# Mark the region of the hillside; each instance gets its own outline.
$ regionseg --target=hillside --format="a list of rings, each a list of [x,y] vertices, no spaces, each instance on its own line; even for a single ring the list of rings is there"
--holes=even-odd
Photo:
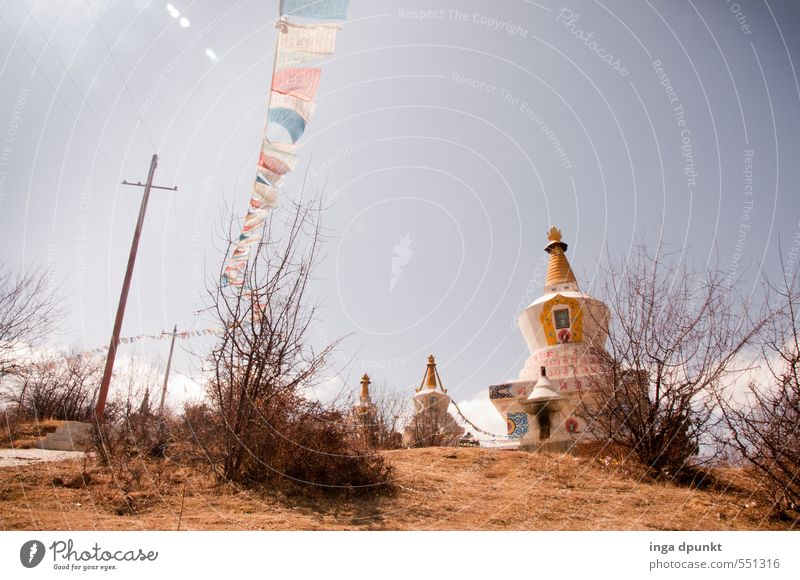
[[[789,529],[793,524],[768,519],[765,509],[755,503],[742,470],[719,470],[715,487],[703,491],[644,481],[608,460],[470,448],[432,448],[386,452],[397,471],[398,493],[392,497],[370,500],[336,501],[244,491],[222,486],[182,468],[133,472],[140,478],[128,504],[111,484],[112,476],[123,486],[118,473],[111,473],[89,461],[83,472],[83,461],[66,461],[0,469],[0,529],[173,529],[180,529],[207,530],[367,529],[372,530],[698,530]]]

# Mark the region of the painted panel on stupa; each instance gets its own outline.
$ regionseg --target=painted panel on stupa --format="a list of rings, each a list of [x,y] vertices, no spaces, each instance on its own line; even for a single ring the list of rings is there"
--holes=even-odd
[[[522,438],[529,430],[528,415],[523,412],[521,413],[508,413],[506,419],[509,438]]]
[[[569,379],[590,375],[594,375],[600,372],[602,367],[602,362],[596,350],[584,344],[575,344],[568,347],[545,349],[532,354],[526,364],[537,370],[541,366],[546,366],[548,375],[552,380]]]
[[[554,346],[559,344],[581,342],[583,339],[583,312],[581,307],[581,303],[578,299],[564,296],[557,293],[554,297],[544,303],[540,317],[540,319],[548,345]],[[564,306],[568,307],[571,324],[570,328],[557,328],[556,323],[554,309],[559,306]]]
[[[490,392],[489,399],[506,399],[515,398],[511,390],[511,384],[504,384],[502,385],[495,385],[490,387]]]

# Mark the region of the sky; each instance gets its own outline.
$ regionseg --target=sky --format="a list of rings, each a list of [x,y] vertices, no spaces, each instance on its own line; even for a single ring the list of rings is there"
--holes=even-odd
[[[427,354],[435,354],[448,392],[481,424],[502,433],[504,424],[488,405],[487,386],[518,376],[528,353],[515,321],[523,308],[542,294],[548,226],[560,227],[581,288],[590,292],[599,267],[609,257],[625,257],[636,237],[661,238],[688,259],[702,265],[713,258],[756,299],[761,269],[773,276],[796,265],[800,243],[800,164],[799,3],[711,0],[580,1],[352,1],[333,56],[324,61],[316,112],[301,142],[299,167],[287,178],[282,196],[296,196],[302,184],[328,202],[323,224],[330,237],[312,286],[323,307],[315,334],[320,341],[345,335],[340,360],[351,362],[326,387],[356,389],[363,371],[390,392],[411,394],[424,373]],[[88,350],[108,344],[142,190],[119,182],[145,180],[152,154],[160,156],[155,184],[179,190],[152,192],[122,335],[157,335],[177,324],[179,331],[208,329],[204,288],[219,273],[224,220],[245,214],[262,134],[274,55],[278,1],[173,1],[5,0],[0,5],[0,258],[13,268],[45,268],[66,299],[70,314],[52,344]],[[198,378],[199,357],[211,339],[178,340],[170,403],[201,395],[188,377]],[[164,367],[169,346],[167,341],[144,340],[121,347],[120,357],[141,357]]]

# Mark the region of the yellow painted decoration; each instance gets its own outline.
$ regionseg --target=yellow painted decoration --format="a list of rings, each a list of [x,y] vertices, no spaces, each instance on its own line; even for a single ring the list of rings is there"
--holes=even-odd
[[[582,305],[580,301],[576,298],[565,297],[557,293],[554,297],[544,303],[540,317],[540,321],[542,325],[548,345],[552,346],[565,342],[582,342],[583,318]],[[569,307],[570,321],[571,325],[569,331],[567,340],[560,341],[558,335],[558,331],[555,327],[555,319],[553,313],[554,308],[563,305]]]

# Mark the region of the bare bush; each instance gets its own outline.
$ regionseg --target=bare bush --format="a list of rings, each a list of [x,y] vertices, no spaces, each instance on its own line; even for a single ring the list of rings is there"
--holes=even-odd
[[[128,368],[119,375],[115,375],[115,390],[106,408],[104,425],[95,424],[94,437],[94,446],[103,462],[110,467],[119,471],[118,476],[133,476],[135,469],[143,469],[146,464],[142,460],[159,459],[164,457],[173,440],[173,434],[179,421],[169,413],[159,413],[155,408],[153,393],[159,393],[159,370],[156,365],[134,359]],[[103,367],[101,363],[98,373],[102,374]]]
[[[174,440],[177,444],[177,452],[182,463],[198,466],[212,462],[212,458],[221,456],[222,450],[219,444],[219,435],[226,427],[220,423],[219,416],[209,404],[202,402],[188,402],[184,404],[183,411],[175,425]]]
[[[735,377],[734,359],[752,339],[759,325],[747,322],[743,306],[725,280],[724,273],[712,267],[693,270],[678,256],[669,256],[660,245],[653,249],[640,242],[632,250],[626,261],[612,262],[601,272],[599,284],[602,297],[611,309],[612,317],[606,349],[596,344],[601,363],[601,377],[586,396],[582,411],[588,419],[589,427],[595,436],[627,451],[650,469],[672,474],[702,461],[695,456],[706,437],[719,421],[715,393]]]
[[[448,411],[446,406],[442,405],[440,401],[431,398],[417,408],[415,413],[409,421],[405,429],[405,441],[409,447],[416,448],[439,446],[446,447],[458,446],[464,431],[453,431],[453,420]]]
[[[301,201],[270,213],[263,228],[263,237],[253,248],[248,268],[242,273],[244,284],[240,286],[217,283],[209,290],[210,310],[222,330],[221,337],[207,358],[207,369],[211,378],[207,385],[212,408],[222,429],[216,455],[211,455],[220,476],[229,481],[259,484],[276,480],[306,482],[321,490],[348,489],[355,491],[367,489],[367,479],[376,484],[385,484],[387,469],[382,459],[357,448],[357,440],[345,430],[335,411],[310,402],[302,396],[320,382],[338,341],[315,346],[310,333],[318,308],[309,295],[309,282],[319,255],[321,239],[319,206]],[[233,238],[228,236],[229,250],[233,248]],[[302,455],[303,466],[296,462]]]
[[[40,344],[42,340],[55,330],[63,314],[61,303],[49,285],[49,272],[32,270],[22,273],[14,273],[4,263],[0,263],[0,381],[23,370],[29,349]]]
[[[382,384],[376,388],[371,389],[369,404],[352,405],[352,419],[361,440],[368,448],[384,450],[396,449],[402,446],[401,424],[408,404],[407,398],[396,392],[391,392]]]
[[[87,356],[74,352],[67,355],[50,355],[29,359],[26,365],[19,364],[15,372],[15,376],[5,381],[0,389],[0,398],[13,407],[21,418],[30,419],[56,419],[80,421],[89,420],[92,415],[97,391],[104,363],[100,357]]]
[[[797,326],[800,313],[800,285],[796,274],[793,279],[785,278],[782,287],[769,289],[774,293],[773,310],[761,334],[761,366],[766,372],[768,379],[751,381],[748,385],[746,401],[740,402],[729,392],[720,399],[735,451],[750,465],[755,468],[759,480],[762,499],[777,513],[785,514],[790,510],[800,510],[800,331]]]

